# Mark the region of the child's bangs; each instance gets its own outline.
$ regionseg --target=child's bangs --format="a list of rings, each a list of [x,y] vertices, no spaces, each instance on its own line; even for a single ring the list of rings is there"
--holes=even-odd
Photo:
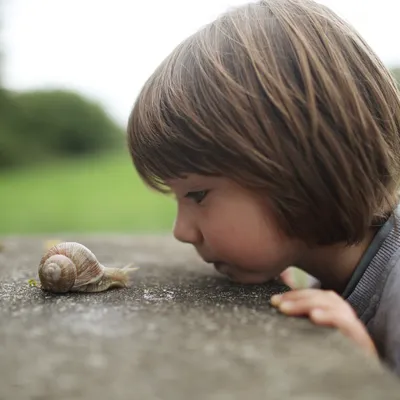
[[[183,140],[177,136],[181,133],[172,126],[166,126],[163,121],[156,122],[152,121],[152,126],[151,130],[147,130],[142,124],[150,121],[136,121],[132,118],[130,124],[130,134],[128,138],[131,156],[136,169],[141,178],[151,187],[161,192],[168,192],[165,182],[170,179],[182,178],[186,175],[192,173],[206,175],[215,175],[205,161],[206,156],[202,152],[201,148],[195,140]],[[151,113],[145,118],[153,119]],[[188,133],[188,136],[197,137]]]
[[[164,69],[152,79],[148,81],[139,96],[131,114],[128,125],[128,144],[134,165],[142,179],[151,187],[164,193],[169,191],[165,184],[166,180],[178,178],[182,178],[187,174],[218,175],[218,159],[215,155],[215,150],[205,136],[206,123],[194,117],[196,110],[178,88],[180,83],[172,80],[177,71],[171,72],[172,66],[164,65]]]

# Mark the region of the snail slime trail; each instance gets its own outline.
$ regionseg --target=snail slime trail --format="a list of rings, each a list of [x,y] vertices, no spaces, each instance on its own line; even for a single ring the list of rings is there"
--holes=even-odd
[[[81,244],[76,242],[63,242],[52,247],[44,254],[40,261],[38,272],[42,290],[54,293],[81,292],[101,292],[113,288],[126,288],[132,286],[134,279],[134,273],[138,268],[131,265],[126,266],[122,268],[112,268],[102,265],[88,248]]]

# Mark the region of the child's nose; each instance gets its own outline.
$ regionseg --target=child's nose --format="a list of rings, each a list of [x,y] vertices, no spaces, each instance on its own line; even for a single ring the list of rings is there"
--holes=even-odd
[[[194,244],[198,244],[201,240],[202,236],[200,230],[194,222],[182,217],[178,215],[174,222],[173,233],[174,237],[179,241],[186,243]]]

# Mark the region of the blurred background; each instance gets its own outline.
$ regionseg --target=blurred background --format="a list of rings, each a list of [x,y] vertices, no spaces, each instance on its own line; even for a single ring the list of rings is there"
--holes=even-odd
[[[0,234],[16,234],[74,232],[158,232],[171,230],[176,208],[173,200],[153,192],[146,188],[135,174],[125,143],[125,128],[132,105],[144,82],[162,60],[180,41],[230,7],[245,3],[237,0],[156,0],[140,2],[121,0],[0,0]],[[400,82],[400,27],[398,23],[400,4],[391,0],[320,0],[353,24],[378,54]]]

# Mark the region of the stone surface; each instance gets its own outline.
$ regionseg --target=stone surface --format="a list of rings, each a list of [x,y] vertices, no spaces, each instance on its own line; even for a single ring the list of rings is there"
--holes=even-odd
[[[400,399],[400,381],[376,362],[367,358],[335,330],[316,327],[305,319],[284,317],[270,307],[268,303],[270,295],[287,289],[277,284],[254,286],[243,286],[229,283],[200,261],[189,246],[180,245],[168,237],[97,236],[59,235],[56,239],[78,241],[89,247],[104,265],[122,266],[133,261],[140,266],[135,286],[130,289],[119,289],[97,294],[50,295],[27,283],[30,278],[37,278],[37,265],[44,251],[45,241],[54,237],[12,237],[0,238],[3,247],[0,253],[0,399],[73,400],[106,399],[174,400],[291,399],[394,399]]]

